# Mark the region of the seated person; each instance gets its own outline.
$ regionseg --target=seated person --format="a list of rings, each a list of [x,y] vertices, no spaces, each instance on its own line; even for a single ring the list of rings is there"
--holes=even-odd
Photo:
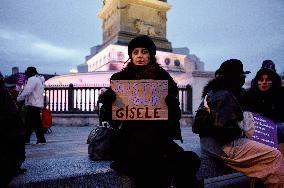
[[[245,94],[243,100],[243,106],[244,110],[253,112],[258,113],[263,116],[267,117],[274,121],[277,125],[278,129],[277,128],[278,143],[284,143],[284,97],[283,99],[284,94],[283,89],[281,86],[280,77],[275,71],[275,69],[267,68],[261,68],[257,73],[254,79],[253,83],[251,87]]]
[[[135,187],[139,188],[152,187],[158,188],[174,186],[175,187],[197,187],[196,173],[199,169],[200,163],[199,157],[193,152],[189,151],[185,151],[173,140],[181,140],[181,133],[179,121],[181,117],[181,111],[179,107],[179,101],[177,97],[178,91],[177,85],[167,71],[164,70],[157,62],[155,57],[156,53],[156,46],[149,36],[143,36],[139,36],[130,41],[128,48],[129,61],[126,67],[121,71],[112,75],[110,80],[138,80],[142,79],[163,80],[168,80],[168,95],[165,101],[168,107],[169,115],[168,120],[124,120],[121,122],[120,139],[118,139],[114,148],[115,160],[110,166],[115,170],[126,174],[134,178]],[[113,90],[109,89],[102,94],[100,98],[101,102],[105,105],[107,109],[111,109],[112,102],[116,101],[116,96]],[[107,116],[112,117],[111,114]]]
[[[242,87],[245,82],[245,72],[243,70],[243,65],[241,61],[236,59],[231,59],[222,63],[218,71],[218,76],[212,80],[205,86],[204,99],[200,105],[199,109],[207,109],[211,118],[209,124],[195,123],[193,125],[193,130],[199,134],[202,149],[214,156],[222,160],[224,164],[246,175],[246,176],[260,179],[267,187],[284,187],[284,162],[283,157],[280,151],[274,148],[252,140],[246,137],[245,132],[240,128],[239,124],[243,119],[243,110],[240,104],[242,96]],[[207,113],[199,114],[199,116],[204,115]],[[198,119],[203,117],[194,117]],[[203,129],[204,125],[207,129]]]

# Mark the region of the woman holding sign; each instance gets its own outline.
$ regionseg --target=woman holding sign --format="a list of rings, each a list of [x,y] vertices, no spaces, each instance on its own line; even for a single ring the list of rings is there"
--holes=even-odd
[[[278,143],[284,143],[284,100],[283,95],[284,93],[283,88],[281,85],[281,78],[277,73],[275,69],[268,67],[262,67],[257,73],[253,80],[251,88],[246,92],[244,99],[244,106],[245,110],[249,111],[254,112],[271,119],[275,123],[277,124],[277,133]]]
[[[112,118],[123,118],[120,129],[121,133],[120,138],[114,148],[115,157],[111,166],[114,170],[119,171],[133,177],[135,183],[135,187],[169,187],[172,185],[176,187],[197,187],[196,173],[199,169],[200,163],[199,157],[193,152],[185,151],[172,140],[182,140],[179,121],[181,117],[181,111],[179,107],[178,92],[177,85],[167,71],[164,70],[157,62],[155,57],[156,53],[156,47],[153,41],[147,36],[143,35],[137,37],[130,41],[128,48],[129,61],[126,67],[121,71],[112,75],[111,80],[112,88],[107,90],[101,97],[102,103],[112,110]],[[130,103],[116,109],[111,106],[118,101],[124,101],[120,103]],[[167,112],[165,115],[161,112]]]

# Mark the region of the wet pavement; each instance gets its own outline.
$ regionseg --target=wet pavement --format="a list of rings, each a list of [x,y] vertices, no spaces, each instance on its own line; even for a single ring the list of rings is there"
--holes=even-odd
[[[86,141],[90,132],[95,126],[70,127],[68,126],[54,126],[51,128],[52,132],[45,134],[46,139],[48,144],[42,145],[36,144],[36,138],[34,132],[31,138],[31,144],[26,146],[26,159],[28,160],[32,159],[57,158],[61,158],[73,156],[87,156],[87,146]],[[182,127],[183,144],[179,141],[176,142],[181,145],[184,149],[189,150],[193,150],[199,153],[199,136],[193,133],[192,132],[190,127]]]
[[[31,140],[31,144],[26,146],[26,160],[37,159],[45,159],[70,157],[81,156],[87,156],[87,146],[86,141],[90,131],[95,127],[91,126],[75,127],[59,126],[54,126],[51,128],[52,132],[45,134],[47,144],[41,145],[36,144],[36,139],[35,134],[32,135]]]
[[[86,143],[89,133],[95,126],[52,126],[52,133],[45,134],[47,144],[43,145],[36,144],[36,138],[34,132],[31,138],[31,144],[26,146],[26,160],[23,164],[23,167],[28,169],[26,173],[15,178],[10,185],[10,187],[76,187],[82,185],[78,187],[115,187],[122,182],[128,182],[127,178],[118,176],[109,168],[109,161],[91,161],[88,157],[88,146]],[[248,187],[248,179],[242,175],[238,174],[234,174],[206,180],[205,187]],[[182,127],[183,143],[177,142],[179,144],[186,150],[190,150],[194,151],[200,155],[199,136],[191,132],[191,127]],[[209,169],[202,170],[207,172]]]

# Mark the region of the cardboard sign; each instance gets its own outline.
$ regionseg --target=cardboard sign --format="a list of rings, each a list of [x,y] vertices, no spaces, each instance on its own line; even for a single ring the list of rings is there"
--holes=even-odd
[[[254,118],[255,124],[255,131],[252,137],[253,137],[253,141],[254,140],[272,147],[277,148],[278,147],[277,132],[277,125],[270,119],[260,115],[256,113],[252,113]]]
[[[112,90],[116,93],[116,99],[112,106],[112,119],[115,120],[168,120],[168,110],[167,106],[165,102],[165,98],[168,94],[168,80],[111,80],[111,86]]]

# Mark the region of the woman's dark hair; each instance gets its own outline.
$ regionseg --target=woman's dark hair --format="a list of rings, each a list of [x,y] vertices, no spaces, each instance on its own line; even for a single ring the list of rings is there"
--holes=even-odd
[[[28,67],[25,72],[25,74],[26,74],[28,78],[33,76],[37,74],[38,74],[38,73],[35,67]]]
[[[276,72],[269,68],[261,68],[257,73],[254,79],[253,80],[252,86],[254,89],[258,88],[258,80],[260,80],[262,75],[266,74],[272,81],[272,88],[282,87],[281,86],[281,79],[280,77]]]

